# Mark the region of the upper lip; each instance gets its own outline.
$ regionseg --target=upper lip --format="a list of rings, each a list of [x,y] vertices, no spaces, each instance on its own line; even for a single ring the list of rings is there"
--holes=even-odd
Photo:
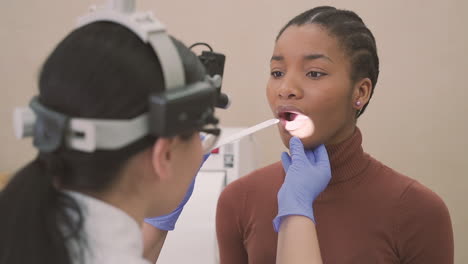
[[[281,105],[283,106],[278,106],[276,109],[275,115],[278,119],[284,113],[288,112],[293,113],[304,114],[304,112],[300,109],[299,108],[292,105]]]

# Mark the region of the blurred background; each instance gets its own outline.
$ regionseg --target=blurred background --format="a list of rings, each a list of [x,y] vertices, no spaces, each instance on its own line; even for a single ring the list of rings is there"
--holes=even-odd
[[[467,207],[468,165],[468,91],[465,79],[468,75],[468,0],[429,1],[417,0],[410,1],[400,0],[389,1],[359,0],[316,1],[240,0],[157,1],[141,0],[136,3],[139,10],[153,10],[156,16],[166,25],[170,33],[188,45],[200,41],[207,42],[216,50],[227,56],[223,89],[234,102],[228,111],[219,110],[222,126],[250,126],[272,117],[265,96],[266,83],[269,76],[269,61],[277,32],[290,19],[301,12],[319,5],[330,5],[351,10],[360,15],[376,37],[381,66],[379,80],[369,107],[358,123],[363,134],[364,150],[387,165],[423,183],[441,196],[450,210],[455,236],[455,263],[468,263],[468,212]],[[13,107],[27,105],[31,97],[37,93],[37,77],[42,63],[49,52],[74,26],[75,18],[85,12],[95,1],[50,0],[46,1],[31,0],[27,1],[0,1],[0,73],[2,94],[0,98],[0,187],[7,177],[36,155],[29,140],[18,141],[14,138],[11,119]],[[257,159],[260,167],[276,161],[284,148],[274,127],[255,134]]]

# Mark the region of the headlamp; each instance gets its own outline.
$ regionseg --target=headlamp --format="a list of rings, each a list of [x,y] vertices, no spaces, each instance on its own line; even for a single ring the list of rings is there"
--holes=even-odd
[[[129,120],[115,120],[89,119],[70,117],[48,108],[40,103],[36,96],[31,100],[30,107],[15,109],[14,118],[15,133],[18,138],[22,138],[32,136],[35,147],[44,152],[53,152],[63,144],[73,149],[91,153],[96,150],[111,150],[123,147],[147,135],[153,135],[159,137],[170,137],[193,131],[202,131],[219,137],[218,119],[214,115],[215,106],[226,108],[229,101],[226,96],[220,92],[222,76],[224,67],[224,55],[210,51],[202,53],[199,57],[209,74],[204,80],[188,85],[185,82],[184,68],[180,57],[163,24],[149,12],[135,12],[135,0],[111,0],[104,6],[91,8],[90,12],[78,19],[78,28],[94,22],[105,21],[120,24],[133,32],[144,42],[150,44],[157,55],[161,66],[165,85],[165,91],[153,94],[149,98],[149,112]]]

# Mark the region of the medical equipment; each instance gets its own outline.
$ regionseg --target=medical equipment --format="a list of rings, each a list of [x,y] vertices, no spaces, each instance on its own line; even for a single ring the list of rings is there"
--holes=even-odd
[[[222,81],[217,77],[223,76],[224,73],[225,55],[218,53],[214,52],[211,46],[206,43],[199,42],[190,46],[190,50],[191,49],[197,46],[206,46],[210,51],[203,51],[201,55],[198,56],[200,60],[204,66],[209,76],[211,76],[217,80]],[[219,108],[227,109],[230,105],[230,101],[227,95],[221,92],[221,84],[220,82],[218,89],[217,101],[215,106]]]
[[[278,123],[281,120],[277,119],[271,119],[269,120],[268,120],[253,126],[245,129],[234,134],[230,135],[226,137],[221,137],[216,145],[215,145],[214,149],[226,144],[229,143],[239,140],[244,137],[271,126]]]
[[[78,19],[78,28],[101,20],[119,24],[134,32],[142,41],[151,45],[158,57],[161,66],[165,84],[165,92],[152,94],[149,99],[149,112],[129,120],[111,120],[89,119],[70,117],[46,107],[35,96],[30,103],[30,107],[14,109],[14,123],[15,133],[18,138],[33,137],[33,145],[43,152],[52,152],[59,148],[63,142],[70,148],[86,152],[92,152],[96,150],[109,150],[121,148],[148,134],[164,137],[169,137],[196,130],[218,136],[221,131],[217,128],[218,120],[214,115],[214,106],[225,108],[229,105],[228,97],[220,92],[224,65],[224,55],[212,52],[204,52],[199,58],[209,74],[204,80],[189,85],[185,83],[184,67],[176,49],[163,24],[149,12],[135,12],[135,0],[109,0],[105,6],[91,8],[90,12]],[[208,149],[213,147],[205,144],[203,148]]]
[[[224,129],[220,136],[206,135],[203,142],[204,148],[204,154],[207,154],[223,145],[239,140],[242,138],[275,124],[279,123],[281,121],[278,119],[271,119],[245,129],[234,134],[226,134]],[[212,146],[210,147],[205,147],[206,146]]]

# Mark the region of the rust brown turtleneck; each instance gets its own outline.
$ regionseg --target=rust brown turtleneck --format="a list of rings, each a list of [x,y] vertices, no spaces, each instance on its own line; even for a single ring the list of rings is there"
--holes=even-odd
[[[363,152],[361,132],[357,128],[352,137],[337,145],[327,146],[332,170],[332,178],[329,185],[314,203],[314,213],[323,262],[327,264],[339,264],[352,263],[365,264],[388,263],[435,264],[452,264],[454,251],[451,221],[446,205],[436,194],[416,181],[387,167]],[[273,229],[272,222],[277,213],[277,193],[284,180],[285,174],[281,163],[277,162],[239,179],[227,186],[219,198],[217,213],[217,234],[220,253],[221,264],[275,264],[277,236]]]

